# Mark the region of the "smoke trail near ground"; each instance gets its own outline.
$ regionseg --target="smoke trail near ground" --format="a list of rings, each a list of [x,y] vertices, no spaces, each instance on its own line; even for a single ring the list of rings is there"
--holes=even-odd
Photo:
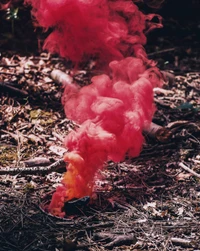
[[[67,169],[62,181],[62,185],[58,187],[52,198],[49,208],[50,212],[56,215],[63,216],[62,208],[65,202],[73,198],[78,198],[92,193],[96,173],[104,167],[104,163],[108,160],[117,161],[122,161],[127,153],[131,157],[138,156],[141,150],[143,141],[142,130],[150,125],[155,108],[153,102],[153,87],[161,84],[161,77],[159,71],[155,66],[155,62],[149,61],[143,46],[146,42],[146,33],[156,27],[161,27],[161,18],[156,15],[158,22],[153,24],[152,20],[155,16],[154,14],[144,15],[132,1],[128,0],[60,0],[56,1],[48,0],[26,0],[33,5],[33,14],[41,27],[48,28],[53,28],[53,32],[49,35],[43,47],[52,52],[57,52],[62,56],[70,59],[77,63],[92,56],[97,59],[101,68],[105,69],[105,74],[93,77],[90,85],[80,88],[76,85],[71,83],[66,84],[62,100],[67,117],[79,123],[82,127],[68,134],[65,140],[65,146],[70,150],[63,158],[68,162]]]

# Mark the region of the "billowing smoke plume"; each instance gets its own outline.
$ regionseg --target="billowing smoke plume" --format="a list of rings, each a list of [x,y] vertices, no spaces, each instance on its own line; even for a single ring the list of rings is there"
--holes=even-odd
[[[113,60],[119,60],[136,53],[146,54],[141,49],[138,53],[138,46],[140,47],[146,43],[146,36],[143,34],[156,27],[161,27],[161,23],[151,23],[151,21],[155,15],[145,15],[139,11],[137,6],[130,0],[44,0],[25,0],[32,4],[33,8],[32,12],[39,24],[41,26],[47,29],[52,27],[53,31],[45,41],[44,48],[49,50],[51,52],[57,52],[62,56],[70,59],[76,62],[86,59],[91,56],[95,56],[99,58],[99,62],[107,64]]]
[[[62,100],[67,117],[77,122],[81,125],[79,129],[68,134],[65,140],[65,145],[70,151],[63,157],[68,162],[67,171],[64,175],[62,185],[58,187],[53,196],[49,209],[52,214],[63,216],[62,209],[65,201],[91,194],[93,190],[94,178],[97,171],[102,169],[106,160],[122,161],[127,153],[131,158],[139,155],[143,141],[142,130],[150,124],[155,109],[153,102],[153,87],[160,84],[160,74],[154,63],[148,59],[143,46],[146,42],[146,33],[156,27],[161,27],[161,18],[157,16],[158,23],[152,23],[153,14],[145,15],[139,11],[137,6],[130,0],[26,0],[33,5],[33,13],[39,25],[47,29],[54,29],[45,42],[44,47],[52,52],[57,52],[62,56],[70,59],[76,63],[94,57],[99,61],[99,67],[106,69],[106,74],[93,77],[90,85],[82,88],[70,83],[66,84]]]

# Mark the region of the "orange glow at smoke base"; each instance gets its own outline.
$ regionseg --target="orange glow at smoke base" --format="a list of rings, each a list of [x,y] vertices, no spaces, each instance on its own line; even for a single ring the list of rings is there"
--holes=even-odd
[[[80,88],[77,84],[65,83],[62,101],[67,118],[73,120],[81,125],[79,129],[68,134],[64,143],[69,152],[65,154],[64,159],[67,163],[67,171],[64,175],[61,185],[57,187],[48,210],[55,215],[62,216],[66,214],[62,210],[64,203],[71,199],[92,194],[96,173],[104,167],[104,163],[109,160],[117,162],[122,161],[127,153],[131,157],[137,157],[141,150],[143,141],[142,130],[150,124],[155,110],[153,102],[153,87],[161,85],[161,75],[154,62],[148,59],[143,46],[146,42],[146,33],[153,29],[162,27],[160,16],[153,14],[146,15],[141,12],[133,0],[59,0],[55,1],[43,0],[24,0],[33,6],[32,13],[35,17],[39,25],[45,29],[52,28],[52,32],[45,41],[44,48],[52,52],[58,53],[63,57],[73,60],[76,64],[84,60],[88,60],[92,57],[98,58],[98,67],[104,69],[106,74],[93,77],[90,85]],[[156,16],[159,22],[155,23],[151,20]]]
[[[84,161],[79,154],[72,152],[65,154],[64,159],[66,162],[70,162],[67,168],[67,172],[65,174],[63,178],[63,183],[68,185],[67,186],[67,196],[68,200],[75,198],[79,198],[87,195],[91,195],[92,190],[92,186],[91,181],[84,179],[85,178],[81,176],[81,170],[84,170]]]
[[[88,183],[87,184],[85,179],[83,179],[80,175],[80,171],[83,167],[84,162],[82,158],[81,158],[79,154],[72,152],[68,152],[70,153],[66,153],[64,157],[64,161],[69,162],[68,166],[67,167],[67,171],[64,175],[62,182],[62,186],[59,186],[56,191],[53,195],[51,202],[48,209],[54,215],[61,216],[61,217],[65,215],[66,214],[62,212],[63,205],[64,207],[64,202],[65,202],[74,198],[79,198],[87,195],[91,195],[92,193],[93,184]]]

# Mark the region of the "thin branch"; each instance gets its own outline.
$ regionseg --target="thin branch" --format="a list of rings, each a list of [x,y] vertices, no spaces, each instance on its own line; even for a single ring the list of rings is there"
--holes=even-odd
[[[28,92],[25,91],[17,88],[10,85],[11,83],[0,82],[0,88],[2,88],[8,91],[10,91],[14,93],[22,96],[26,96],[26,97],[28,96]]]
[[[192,174],[198,178],[200,178],[200,174],[197,173],[191,169],[183,163],[182,162],[178,164],[179,166],[180,167],[184,169],[186,171]]]
[[[175,245],[176,245],[184,247],[192,247],[192,241],[190,240],[179,238],[173,237],[172,239],[171,237],[171,242]]]
[[[158,51],[146,54],[149,56],[152,56],[164,53],[170,52],[175,50],[177,48],[167,48],[169,49],[165,49]]]
[[[44,166],[26,167],[13,168],[7,167],[4,168],[4,167],[0,169],[0,175],[6,175],[4,174],[14,175],[23,173],[24,174],[34,174],[38,173],[41,174],[45,173],[45,174],[53,172],[61,168],[66,166],[66,164],[63,159],[61,159],[48,166]]]
[[[0,67],[7,68],[14,67],[14,68],[20,65],[18,64],[14,64],[8,65],[4,64],[0,64]]]
[[[98,233],[94,235],[94,238],[97,240],[103,241],[107,241],[108,243],[104,245],[104,247],[111,248],[115,246],[129,245],[134,244],[138,241],[137,240],[133,233],[129,234],[123,234],[119,235],[110,233]]]

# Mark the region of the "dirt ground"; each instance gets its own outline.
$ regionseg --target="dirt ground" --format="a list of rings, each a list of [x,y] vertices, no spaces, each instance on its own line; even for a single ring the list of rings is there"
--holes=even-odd
[[[163,87],[154,89],[155,101],[157,109],[153,122],[161,126],[160,130],[152,135],[144,133],[146,141],[139,157],[132,159],[127,158],[124,162],[118,163],[109,162],[106,169],[101,173],[101,179],[96,182],[95,197],[88,205],[83,199],[75,203],[76,212],[63,219],[48,214],[43,208],[44,204],[48,203],[65,170],[65,165],[62,161],[63,148],[62,141],[67,133],[76,128],[76,124],[65,117],[61,103],[62,86],[51,79],[50,74],[53,69],[57,69],[67,72],[71,70],[71,66],[58,56],[50,55],[46,52],[34,53],[18,51],[14,48],[2,51],[0,57],[0,181],[0,250],[5,251],[42,251],[52,250],[56,251],[85,250],[97,251],[108,250],[200,250],[200,119],[200,53],[199,32],[200,22],[193,22],[183,23],[172,18],[164,20],[165,28],[161,31],[156,31],[149,35],[148,43],[146,47],[149,57],[157,61],[160,69],[173,73]],[[89,69],[89,65],[85,65],[78,71],[74,72],[74,79],[82,86],[88,84],[91,78],[95,73]]]

